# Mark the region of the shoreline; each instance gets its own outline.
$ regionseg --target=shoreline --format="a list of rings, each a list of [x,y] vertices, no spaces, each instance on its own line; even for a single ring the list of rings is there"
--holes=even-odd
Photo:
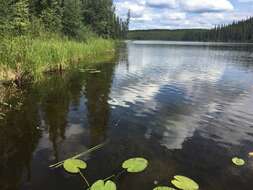
[[[115,57],[116,47],[116,42],[110,39],[96,38],[91,38],[83,42],[76,41],[65,38],[58,37],[44,38],[41,37],[35,38],[28,36],[19,36],[21,37],[4,38],[0,44],[2,51],[0,54],[0,79],[1,83],[11,81],[21,84],[25,80],[31,80],[35,81],[40,79],[45,73],[63,72],[76,65],[89,65],[95,63],[111,61]]]

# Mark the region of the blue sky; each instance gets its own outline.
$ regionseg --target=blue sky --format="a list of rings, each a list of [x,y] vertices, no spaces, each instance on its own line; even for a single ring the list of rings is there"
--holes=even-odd
[[[121,17],[124,18],[129,8],[131,11],[132,16],[131,20],[130,29],[155,29],[159,28],[166,29],[189,28],[211,28],[218,24],[229,23],[235,20],[241,20],[248,17],[253,16],[253,0],[114,0],[115,5],[117,14]]]

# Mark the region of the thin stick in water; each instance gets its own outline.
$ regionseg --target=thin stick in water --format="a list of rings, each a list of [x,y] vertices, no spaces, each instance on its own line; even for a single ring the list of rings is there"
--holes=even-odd
[[[89,182],[88,181],[82,173],[80,170],[79,173],[84,180],[88,187],[90,187]]]
[[[81,157],[87,154],[99,149],[103,147],[107,142],[100,144],[84,152],[79,154],[72,157],[59,162],[49,166],[51,168],[55,168],[53,167],[57,168],[61,166],[61,164],[62,166],[64,162],[69,159],[76,159]]]

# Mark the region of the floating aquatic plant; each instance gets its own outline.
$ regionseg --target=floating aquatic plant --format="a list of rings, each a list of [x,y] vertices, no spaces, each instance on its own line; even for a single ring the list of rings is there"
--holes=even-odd
[[[234,157],[232,160],[233,163],[238,166],[243,166],[245,163],[246,162],[242,159],[237,157]]]
[[[104,180],[100,180],[96,181],[91,187],[90,190],[115,190],[117,189],[116,184],[112,181],[109,180],[105,182]]]
[[[148,161],[146,159],[142,158],[132,158],[123,162],[122,167],[128,171],[130,173],[136,173],[144,171],[148,165]]]
[[[171,182],[174,186],[182,190],[197,190],[199,189],[199,185],[193,180],[187,177],[178,175],[176,176],[174,176],[174,178]]]
[[[107,142],[100,144],[86,151],[72,157],[65,160],[59,162],[55,164],[48,166],[51,168],[56,168],[61,167],[64,163],[66,161],[70,159],[77,159],[87,154],[97,150],[103,147]]]
[[[102,72],[98,70],[94,70],[89,72],[91,74],[95,74],[100,73]]]
[[[83,161],[78,159],[69,159],[65,161],[64,160],[63,166],[66,171],[70,173],[76,174],[79,173],[84,180],[88,187],[90,186],[88,181],[82,173],[80,169],[85,169],[87,168],[87,164]]]
[[[153,189],[154,190],[177,190],[175,189],[170,187],[164,186],[160,186]]]
[[[67,172],[72,173],[79,173],[80,171],[80,169],[85,169],[87,168],[87,164],[84,161],[76,159],[69,159],[65,161],[63,165],[64,168]]]
[[[79,173],[80,175],[83,179],[89,188],[90,186],[88,181],[85,177],[80,170],[81,169],[85,169],[87,168],[87,164],[84,161],[77,159],[87,154],[99,149],[103,147],[107,142],[104,143],[100,144],[84,152],[74,156],[70,158],[59,162],[55,164],[48,166],[51,168],[57,168],[62,166],[63,164],[63,167],[67,172],[75,174]]]

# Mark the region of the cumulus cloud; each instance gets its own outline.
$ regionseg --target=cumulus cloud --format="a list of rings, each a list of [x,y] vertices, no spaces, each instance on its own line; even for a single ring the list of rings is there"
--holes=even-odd
[[[177,4],[177,0],[147,0],[146,2],[148,6],[153,7],[164,8],[168,7],[171,8],[175,8]]]
[[[240,2],[245,3],[249,3],[253,2],[253,0],[237,0]]]
[[[217,12],[230,11],[234,10],[234,8],[230,1],[226,0],[180,0],[180,3],[183,9],[187,11],[194,12]]]
[[[253,0],[241,0],[233,1],[233,5],[229,0],[114,0],[116,8],[117,14],[121,16],[122,18],[126,18],[127,12],[130,8],[132,17],[131,22],[130,29],[139,29],[162,28],[166,29],[187,28],[210,28],[215,26],[213,25],[231,23],[232,21],[237,20],[243,19],[253,15],[253,6],[251,11],[248,5],[246,11],[242,8],[245,3]]]

